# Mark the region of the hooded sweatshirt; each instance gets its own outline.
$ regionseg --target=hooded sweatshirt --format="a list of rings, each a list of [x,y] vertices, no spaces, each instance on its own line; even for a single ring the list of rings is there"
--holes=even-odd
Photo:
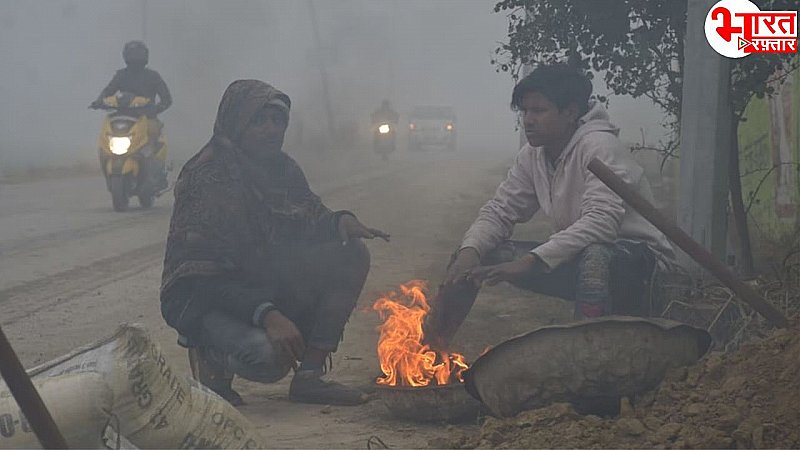
[[[604,107],[598,103],[593,103],[588,113],[580,119],[578,128],[556,161],[551,163],[547,160],[544,149],[527,144],[519,151],[506,178],[497,189],[493,198],[482,207],[476,220],[465,234],[461,248],[473,247],[482,257],[506,240],[511,238],[515,224],[529,221],[540,208],[551,221],[555,233],[545,242],[532,251],[551,270],[574,258],[587,246],[594,243],[612,243],[618,240],[630,240],[646,243],[655,253],[662,268],[676,265],[674,250],[664,235],[629,206],[587,168],[592,158],[598,158],[642,196],[652,202],[653,196],[642,168],[632,160],[618,136],[620,130],[612,124]]]

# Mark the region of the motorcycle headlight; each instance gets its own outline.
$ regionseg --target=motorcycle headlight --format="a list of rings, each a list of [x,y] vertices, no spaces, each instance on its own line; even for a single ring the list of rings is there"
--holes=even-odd
[[[380,134],[386,134],[390,132],[390,126],[387,124],[383,124],[379,126],[378,130]]]
[[[129,137],[111,137],[110,139],[109,146],[112,153],[116,155],[123,155],[127,153],[131,145],[131,141]]]

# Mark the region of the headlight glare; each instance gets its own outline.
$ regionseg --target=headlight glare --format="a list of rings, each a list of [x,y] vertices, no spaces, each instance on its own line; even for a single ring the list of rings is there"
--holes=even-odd
[[[123,155],[127,153],[131,145],[131,141],[129,137],[110,137],[109,147],[112,153],[116,155]]]

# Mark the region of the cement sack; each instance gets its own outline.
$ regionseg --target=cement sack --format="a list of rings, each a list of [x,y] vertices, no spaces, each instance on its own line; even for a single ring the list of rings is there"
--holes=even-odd
[[[654,388],[662,379],[668,369],[694,364],[708,351],[712,339],[706,331],[673,321],[619,316],[611,316],[576,323],[543,327],[501,343],[477,359],[465,375],[465,386],[468,392],[481,401],[497,416],[512,416],[523,410],[539,408],[557,402],[568,402],[578,405],[589,405],[618,404],[621,396],[633,396]]]
[[[63,375],[34,380],[34,385],[39,393],[70,448],[105,448],[103,436],[105,427],[109,423],[113,394],[100,375],[95,373]],[[40,444],[14,398],[4,383],[0,383],[0,449],[41,448]]]
[[[131,445],[140,448],[265,448],[265,442],[255,429],[254,425],[222,398],[193,380],[178,374],[169,363],[157,343],[150,338],[144,328],[138,325],[123,324],[113,336],[82,348],[30,371],[35,380],[52,378],[75,373],[94,373],[100,375],[114,395],[111,408],[113,432],[105,432],[106,436],[119,435],[118,442],[108,441],[109,448]]]

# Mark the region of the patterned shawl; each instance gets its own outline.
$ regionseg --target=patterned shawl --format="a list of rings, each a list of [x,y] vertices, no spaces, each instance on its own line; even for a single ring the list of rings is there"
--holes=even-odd
[[[167,241],[160,298],[181,278],[195,276],[232,275],[243,280],[256,282],[270,275],[263,272],[271,243],[298,240],[333,238],[335,232],[336,214],[323,205],[319,197],[311,191],[303,172],[294,160],[282,152],[267,163],[257,163],[246,155],[236,144],[255,113],[269,104],[290,109],[290,99],[286,94],[263,82],[255,80],[239,80],[228,86],[220,103],[212,138],[182,169],[175,187],[175,202]]]

